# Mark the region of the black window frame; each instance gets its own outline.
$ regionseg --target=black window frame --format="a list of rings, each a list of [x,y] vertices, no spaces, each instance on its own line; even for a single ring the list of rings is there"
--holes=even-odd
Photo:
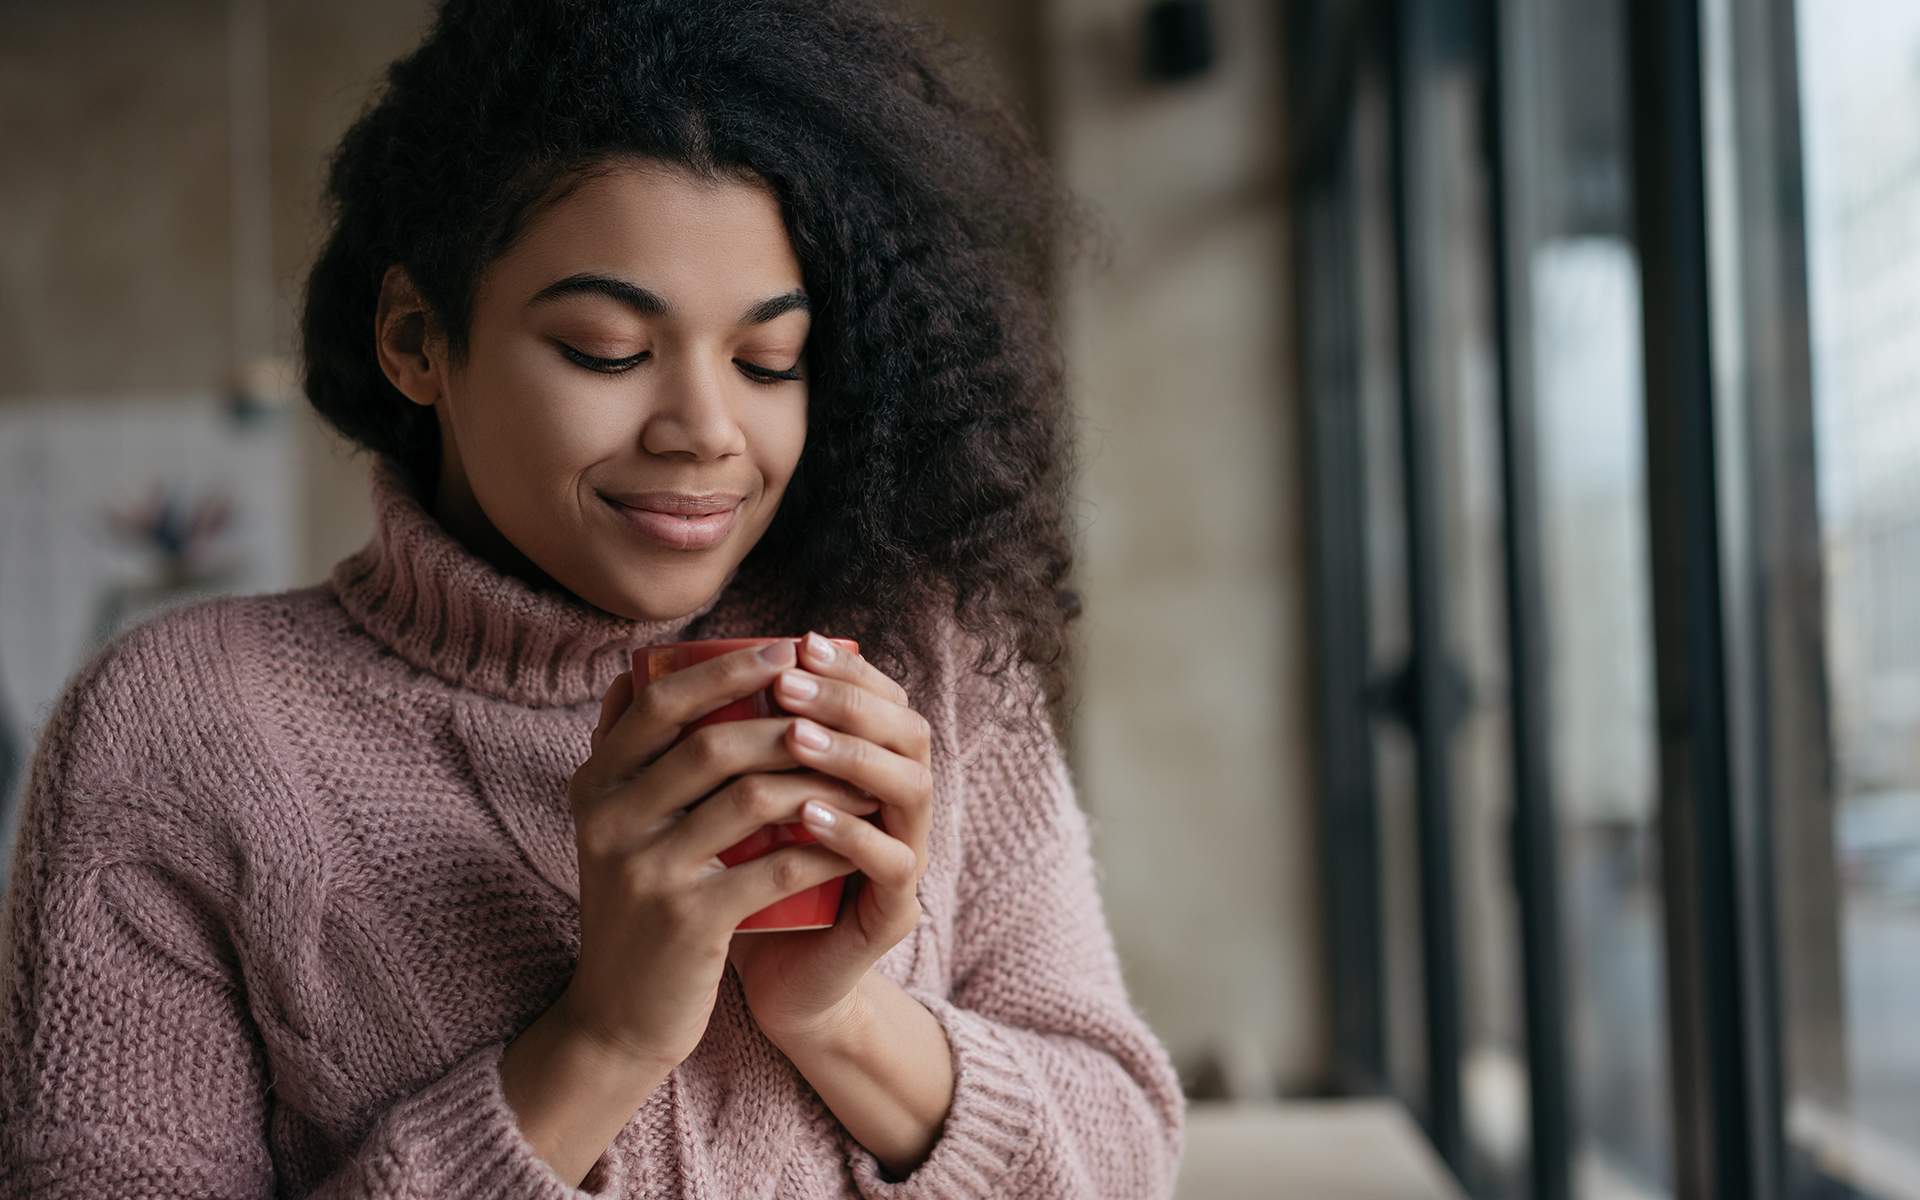
[[[1325,943],[1330,990],[1332,1090],[1340,1094],[1392,1094],[1387,1048],[1379,805],[1370,723],[1385,699],[1416,739],[1427,1093],[1411,1104],[1440,1156],[1470,1193],[1477,1193],[1462,1138],[1459,983],[1445,758],[1459,714],[1438,598],[1444,565],[1430,515],[1441,480],[1422,430],[1432,417],[1418,369],[1415,223],[1408,221],[1407,73],[1424,55],[1468,55],[1481,72],[1488,190],[1512,725],[1513,854],[1529,1096],[1529,1196],[1568,1198],[1574,1142],[1552,765],[1533,396],[1523,382],[1524,315],[1509,254],[1502,6],[1499,0],[1288,0],[1286,27],[1295,320],[1309,529]],[[1819,588],[1779,587],[1760,548],[1818,546],[1810,456],[1812,403],[1794,0],[1731,3],[1741,153],[1733,186],[1764,197],[1728,247],[1710,242],[1701,0],[1626,0],[1635,245],[1639,251],[1657,736],[1674,1195],[1759,1200],[1860,1195],[1788,1145],[1782,1128],[1785,1067],[1777,893],[1782,796],[1831,776],[1820,646],[1790,632],[1820,627]],[[1359,206],[1351,124],[1357,80],[1370,67],[1388,79],[1399,405],[1413,653],[1399,679],[1369,678],[1367,520],[1359,388],[1363,339],[1355,229]],[[1747,395],[1716,395],[1710,253],[1739,253],[1747,275],[1742,335],[1753,369]],[[1782,697],[1819,719],[1794,723],[1783,747]]]

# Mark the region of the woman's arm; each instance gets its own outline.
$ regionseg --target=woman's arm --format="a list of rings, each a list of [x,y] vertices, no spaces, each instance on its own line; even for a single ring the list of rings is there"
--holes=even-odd
[[[127,732],[143,711],[118,689],[82,680],[56,706],[35,756],[0,910],[0,1197],[200,1196],[252,1200],[290,1190],[290,1181],[277,1178],[267,1141],[273,1081],[222,914],[225,885],[193,864],[218,864],[224,855],[195,807],[170,789],[125,783]],[[433,1081],[385,1111],[355,1152],[308,1194],[338,1200],[407,1196],[582,1198],[576,1185],[651,1089],[650,1081],[607,1072],[593,1055],[538,1021],[508,1049],[500,1041],[477,1047]],[[155,853],[157,847],[184,842],[187,854]]]
[[[840,1121],[856,1184],[869,1199],[924,1200],[1003,1195],[1042,1200],[1170,1196],[1184,1144],[1185,1099],[1165,1050],[1130,1004],[1100,900],[1090,833],[1052,730],[1038,727],[1027,738],[994,747],[970,787],[969,852],[956,917],[954,982],[950,995],[897,987],[875,974],[847,1026],[785,1050]]]
[[[884,975],[870,971],[855,994],[859,1003],[851,1007],[844,1023],[802,1039],[771,1038],[807,1080],[853,1139],[872,1153],[893,1180],[907,1177],[925,1158],[939,1136],[953,1099],[955,1086],[951,1050],[940,1022],[919,1002]]]
[[[623,1056],[606,1051],[578,1033],[557,1006],[546,1011],[505,1047],[499,1066],[504,1096],[524,1137],[566,1183],[578,1187],[632,1116],[671,1072],[671,1066],[636,1070]]]
[[[16,856],[5,907],[6,1013],[0,1028],[0,1197],[195,1196],[257,1199],[282,1191],[265,1140],[270,1104],[267,1065],[239,981],[217,970],[224,951],[199,931],[211,925],[184,892],[168,893],[166,880],[114,868],[84,876],[36,871],[36,836]],[[577,1186],[651,1090],[649,1082],[620,1074],[551,1024],[538,1021],[506,1050],[497,1042],[477,1048],[433,1083],[389,1109],[354,1154],[309,1194],[336,1200],[426,1195],[581,1198]],[[181,929],[180,941],[156,942],[147,932],[158,920]],[[122,914],[135,898],[144,910],[138,928]]]

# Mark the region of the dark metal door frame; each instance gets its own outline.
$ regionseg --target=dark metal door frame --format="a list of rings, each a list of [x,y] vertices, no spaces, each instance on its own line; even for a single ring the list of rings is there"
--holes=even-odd
[[[1648,486],[1660,772],[1660,813],[1677,1197],[1772,1200],[1780,1184],[1777,1092],[1757,1048],[1769,1044],[1767,998],[1751,985],[1757,963],[1772,949],[1761,941],[1753,897],[1770,894],[1770,881],[1753,877],[1767,865],[1742,851],[1742,832],[1767,815],[1743,803],[1735,782],[1723,564],[1720,471],[1712,364],[1700,8],[1697,0],[1630,0],[1628,7],[1636,238],[1641,266]]]
[[[1714,393],[1699,0],[1628,0],[1636,248],[1641,266],[1648,499],[1660,755],[1660,816],[1677,1197],[1771,1200],[1789,1189],[1781,1126],[1782,1072],[1771,820],[1780,752],[1755,752],[1776,709],[1767,688],[1805,684],[1820,664],[1782,658],[1771,589],[1752,566],[1753,538],[1817,539],[1808,477],[1790,481],[1794,496],[1760,495],[1773,448],[1804,456],[1810,435],[1804,237],[1799,194],[1770,196],[1784,223],[1742,236],[1801,238],[1803,244],[1728,248],[1767,270],[1779,395],[1755,400],[1746,443],[1719,429]],[[1336,1088],[1389,1091],[1383,1016],[1383,920],[1368,667],[1366,519],[1358,378],[1364,320],[1354,288],[1356,183],[1346,116],[1359,57],[1385,67],[1388,78],[1397,337],[1413,656],[1397,694],[1417,742],[1429,1135],[1456,1175],[1463,1174],[1460,1013],[1446,763],[1452,720],[1436,502],[1444,485],[1423,434],[1434,416],[1421,392],[1420,285],[1408,104],[1432,10],[1411,0],[1293,0],[1289,7],[1290,93],[1299,141],[1293,165],[1298,333],[1318,640],[1316,687]],[[1471,0],[1471,47],[1484,79],[1489,188],[1513,733],[1513,869],[1519,909],[1531,1113],[1532,1196],[1566,1198],[1574,1145],[1549,717],[1548,660],[1534,416],[1524,352],[1525,290],[1508,224],[1501,0]],[[1774,104],[1768,166],[1743,163],[1742,187],[1775,172],[1781,186],[1800,187],[1795,96]],[[1792,88],[1792,0],[1767,0],[1758,13],[1734,4],[1736,22],[1750,35],[1764,23],[1774,60]],[[1799,787],[1826,763],[1824,733],[1800,759]],[[1730,654],[1750,664],[1733,694]]]

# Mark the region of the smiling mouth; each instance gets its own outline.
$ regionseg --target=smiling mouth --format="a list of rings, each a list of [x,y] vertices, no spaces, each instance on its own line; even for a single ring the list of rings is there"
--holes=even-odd
[[[660,546],[679,551],[695,551],[708,549],[723,542],[734,528],[744,501],[720,512],[705,514],[672,514],[631,506],[603,497],[609,508],[631,528]]]
[[[656,509],[624,504],[618,501],[609,501],[617,507],[634,512],[643,513],[685,521],[693,521],[725,514],[732,509],[719,509],[701,513],[674,513]]]

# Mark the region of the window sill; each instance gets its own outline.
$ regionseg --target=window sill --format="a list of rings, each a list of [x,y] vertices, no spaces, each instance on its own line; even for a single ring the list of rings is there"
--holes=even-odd
[[[1226,1200],[1274,1196],[1277,1181],[1285,1181],[1285,1192],[1302,1196],[1338,1196],[1345,1200],[1464,1200],[1464,1196],[1419,1129],[1396,1101],[1370,1099],[1244,1104],[1193,1101],[1188,1108],[1186,1148],[1176,1200]]]

